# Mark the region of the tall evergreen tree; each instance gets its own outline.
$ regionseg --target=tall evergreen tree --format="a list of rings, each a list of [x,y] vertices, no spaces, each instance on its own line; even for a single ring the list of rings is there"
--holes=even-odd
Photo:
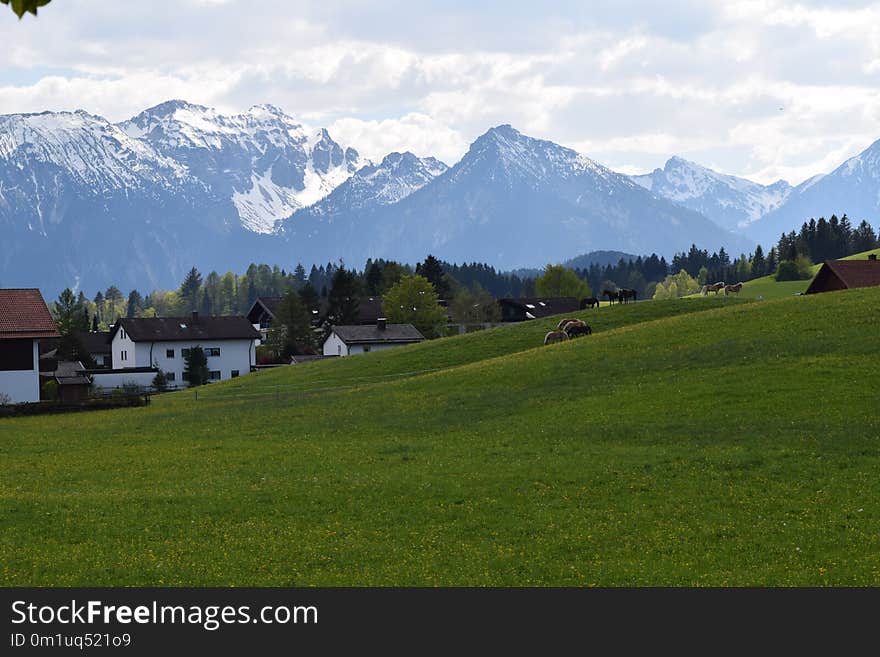
[[[185,311],[197,310],[198,296],[202,283],[202,274],[193,266],[182,283],[178,293]]]
[[[359,317],[359,306],[360,286],[357,276],[343,267],[338,267],[334,273],[331,288],[328,294],[328,318],[332,324],[343,325],[357,324]]]

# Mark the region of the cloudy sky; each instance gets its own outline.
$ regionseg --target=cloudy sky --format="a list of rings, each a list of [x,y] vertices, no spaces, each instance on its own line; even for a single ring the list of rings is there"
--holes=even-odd
[[[6,7],[0,8],[0,43],[4,44],[4,65],[0,72],[0,113],[83,109],[119,121],[168,98],[180,98],[235,113],[258,103],[274,103],[309,126],[327,126],[336,139],[375,159],[392,150],[408,150],[454,163],[474,138],[495,124],[510,123],[523,132],[570,146],[613,168],[627,172],[650,171],[675,153],[725,172],[769,183],[781,177],[796,183],[813,174],[828,171],[880,138],[880,2],[755,0],[599,0],[520,2],[513,0],[370,0],[197,0],[157,1],[55,0],[49,6],[19,22]]]

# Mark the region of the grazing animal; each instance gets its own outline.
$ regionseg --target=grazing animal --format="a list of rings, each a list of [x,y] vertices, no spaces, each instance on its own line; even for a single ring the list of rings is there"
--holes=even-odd
[[[563,331],[550,331],[545,335],[544,342],[544,346],[564,341],[569,339],[568,334]]]
[[[742,289],[744,283],[740,282],[733,285],[724,285],[725,294],[728,295],[731,293],[739,294]]]
[[[600,305],[600,299],[593,297],[585,298],[581,301],[580,306],[581,310],[589,308],[591,309],[594,307],[598,308]]]
[[[560,321],[557,326],[557,330],[561,331],[564,330],[566,324],[570,322],[580,322],[581,320],[574,318],[565,318]]]
[[[637,299],[637,291],[634,289],[628,289],[624,288],[620,289],[618,293],[620,301],[627,304],[630,299],[634,301]]]
[[[704,285],[701,291],[703,296],[707,296],[710,291],[715,293],[717,297],[717,295],[721,290],[725,289],[725,282],[719,282],[714,284],[708,285]]]
[[[621,301],[620,295],[618,291],[613,292],[606,289],[607,290],[603,290],[602,295],[606,297],[611,305],[615,301]]]
[[[565,332],[571,340],[583,336],[591,335],[592,331],[590,326],[582,322],[579,324],[570,324],[566,327]]]
[[[569,328],[577,326],[587,326],[582,320],[576,319],[572,319],[564,321],[559,329],[560,330],[567,333]]]

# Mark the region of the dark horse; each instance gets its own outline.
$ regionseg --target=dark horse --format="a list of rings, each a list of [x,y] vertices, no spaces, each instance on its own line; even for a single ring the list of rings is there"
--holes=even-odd
[[[630,300],[637,301],[637,291],[634,289],[624,289],[619,290],[618,294],[621,302],[626,303]]]
[[[612,304],[616,301],[620,302],[621,300],[620,293],[615,291],[615,292],[610,291],[606,289],[602,291],[602,296],[606,296],[610,304]]]
[[[588,298],[584,298],[580,303],[580,308],[581,310],[589,308],[591,309],[594,307],[598,308],[600,304],[600,299],[593,297]]]
[[[592,333],[591,327],[586,324],[582,323],[566,326],[565,332],[571,340],[583,336],[591,335]]]

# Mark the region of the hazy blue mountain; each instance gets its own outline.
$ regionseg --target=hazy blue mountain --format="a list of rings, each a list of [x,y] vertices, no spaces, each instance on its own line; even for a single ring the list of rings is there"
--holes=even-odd
[[[631,176],[635,182],[657,195],[700,213],[726,229],[741,233],[751,223],[784,204],[792,190],[790,184],[781,180],[767,186],[734,176],[722,174],[679,157],[671,157],[662,169],[657,169],[649,174]]]
[[[621,259],[627,261],[636,260],[638,256],[618,251],[595,251],[577,256],[564,262],[565,266],[574,269],[587,269],[594,264],[598,265],[599,267],[616,266]]]
[[[572,150],[547,141],[530,138],[506,125],[491,129],[475,141],[461,161],[440,176],[397,203],[358,214],[358,221],[335,225],[310,224],[309,243],[319,249],[321,245],[338,244],[348,258],[355,247],[361,257],[392,257],[415,262],[429,252],[448,262],[485,261],[505,270],[563,260],[568,254],[603,249],[670,254],[693,243],[717,250],[722,245],[735,252],[751,247],[747,241],[724,230],[697,213],[656,196],[627,178]],[[298,214],[288,222],[296,226]]]
[[[368,256],[416,262],[430,252],[449,262],[485,261],[501,269],[534,267],[598,249],[669,255],[694,243],[714,250],[723,245],[734,254],[752,246],[693,211],[675,204],[568,148],[522,135],[510,126],[495,127],[476,140],[461,161],[451,168],[433,158],[420,158],[410,153],[391,153],[377,164],[363,160],[354,149],[338,145],[325,130],[308,130],[276,107],[259,105],[241,114],[229,115],[181,101],[168,101],[117,125],[85,112],[0,116],[0,224],[4,243],[0,255],[0,286],[38,285],[52,295],[69,284],[93,291],[111,284],[142,290],[176,287],[189,268],[243,271],[249,262],[267,262],[284,267],[339,260],[360,267]]]
[[[750,225],[747,231],[748,236],[768,247],[776,243],[782,233],[800,229],[803,222],[813,218],[847,215],[854,226],[865,219],[874,226],[880,225],[880,140],[860,154],[848,160],[829,174],[816,176],[795,187],[785,204]]]

